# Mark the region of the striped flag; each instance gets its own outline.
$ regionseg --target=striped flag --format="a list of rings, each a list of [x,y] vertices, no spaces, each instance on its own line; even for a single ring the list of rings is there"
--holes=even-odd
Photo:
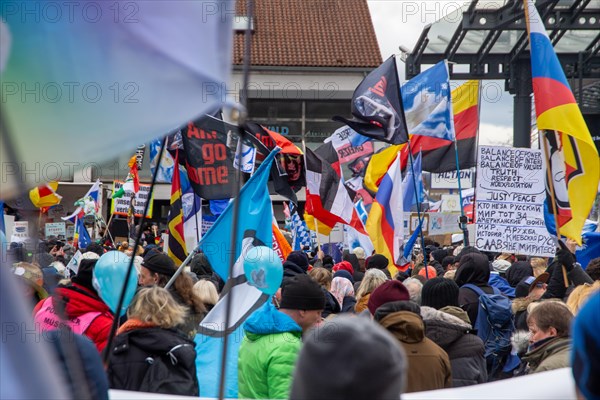
[[[62,196],[58,195],[56,191],[58,187],[58,182],[54,181],[41,185],[33,189],[29,193],[29,197],[31,201],[35,207],[40,208],[48,207],[59,204],[62,199]]]
[[[168,244],[168,255],[178,266],[183,262],[187,255],[184,231],[183,215],[182,196],[180,180],[180,175],[175,173],[172,180],[170,204],[171,205],[168,218],[169,237]],[[175,165],[178,165],[179,155],[179,150],[176,150],[175,161]]]
[[[532,77],[538,130],[547,132],[543,135],[544,146],[549,153],[551,173],[554,187],[554,197],[548,189],[547,199],[554,203],[557,214],[560,234],[574,240],[580,245],[582,244],[582,229],[591,210],[596,196],[600,174],[600,163],[597,150],[568,83],[565,75],[547,34],[541,18],[532,0],[525,0],[525,10],[531,50]]]
[[[290,216],[291,220],[292,240],[292,248],[294,251],[301,250],[306,246],[311,246],[310,233],[305,222],[300,217],[295,207],[291,204]]]
[[[367,231],[375,248],[376,252],[382,254],[387,257],[390,262],[388,268],[393,277],[402,259],[404,246],[403,239],[404,233],[403,216],[402,176],[400,168],[400,156],[398,153],[396,158],[384,176],[380,184],[379,189],[370,210],[366,226]]]
[[[138,172],[137,159],[135,155],[131,157],[128,163],[130,169],[125,182],[112,196],[113,199],[120,198],[124,196],[126,192],[138,193],[140,188],[139,177]]]
[[[62,217],[62,220],[71,222],[75,223],[77,218],[83,218],[86,214],[85,206],[91,202],[92,202],[96,211],[98,208],[98,202],[101,182],[100,182],[99,178],[92,186],[84,196],[75,203],[78,205],[77,209],[70,215],[66,217]]]

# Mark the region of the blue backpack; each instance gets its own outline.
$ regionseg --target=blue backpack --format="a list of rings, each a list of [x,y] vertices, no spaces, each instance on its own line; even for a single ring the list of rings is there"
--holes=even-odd
[[[479,295],[479,305],[477,318],[473,327],[484,343],[485,347],[485,354],[488,370],[488,376],[492,379],[496,376],[504,369],[507,372],[504,364],[514,364],[511,354],[511,337],[515,329],[513,313],[511,307],[512,303],[510,299],[505,296],[496,288],[492,287],[494,294],[486,294],[482,289],[472,284],[466,284],[461,287],[469,288]]]

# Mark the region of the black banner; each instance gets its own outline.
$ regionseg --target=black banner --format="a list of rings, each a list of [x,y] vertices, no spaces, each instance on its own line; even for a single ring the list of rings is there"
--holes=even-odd
[[[185,152],[185,164],[190,182],[196,194],[204,199],[213,200],[233,198],[236,186],[235,180],[236,174],[233,164],[238,137],[236,132],[238,128],[210,116],[206,116],[196,121],[190,122],[186,128],[182,129],[181,135]]]

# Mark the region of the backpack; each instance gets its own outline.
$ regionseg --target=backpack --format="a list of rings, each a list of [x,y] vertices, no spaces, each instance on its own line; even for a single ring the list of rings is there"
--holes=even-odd
[[[194,371],[189,370],[184,364],[179,362],[177,354],[178,351],[186,351],[185,347],[194,347],[190,344],[179,344],[163,354],[149,356],[145,359],[145,363],[149,365],[138,390],[142,392],[159,393],[192,396],[199,396],[199,391],[197,379]]]
[[[512,312],[512,302],[496,288],[492,287],[494,294],[486,294],[482,289],[472,284],[466,284],[461,287],[469,288],[479,295],[479,306],[477,318],[473,327],[484,343],[485,349],[484,355],[486,359],[488,373],[488,377],[492,380],[500,375],[503,370],[504,365],[511,356],[511,337],[515,329],[514,318]],[[511,367],[514,361],[510,361]]]

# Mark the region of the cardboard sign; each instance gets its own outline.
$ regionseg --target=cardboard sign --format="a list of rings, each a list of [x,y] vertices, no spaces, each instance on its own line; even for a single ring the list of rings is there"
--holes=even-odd
[[[151,185],[144,184],[140,184],[140,189],[135,196],[135,202],[134,213],[135,217],[141,217],[143,213],[149,194]],[[126,191],[123,197],[114,199],[112,200],[111,209],[111,213],[116,215],[127,216],[130,203],[131,191]],[[115,181],[113,184],[113,193],[119,190],[124,183],[120,181]],[[147,218],[152,218],[153,206],[153,202],[151,198],[148,210]]]
[[[46,223],[45,226],[45,237],[47,238],[51,236],[59,237],[61,236],[66,237],[66,223],[64,222],[57,222],[55,223]]]
[[[520,148],[479,146],[476,196],[476,235],[475,246],[480,250],[494,252],[504,252],[543,257],[550,257],[555,255],[555,245],[545,226],[543,212],[543,205],[545,197],[545,163],[541,150]]]

